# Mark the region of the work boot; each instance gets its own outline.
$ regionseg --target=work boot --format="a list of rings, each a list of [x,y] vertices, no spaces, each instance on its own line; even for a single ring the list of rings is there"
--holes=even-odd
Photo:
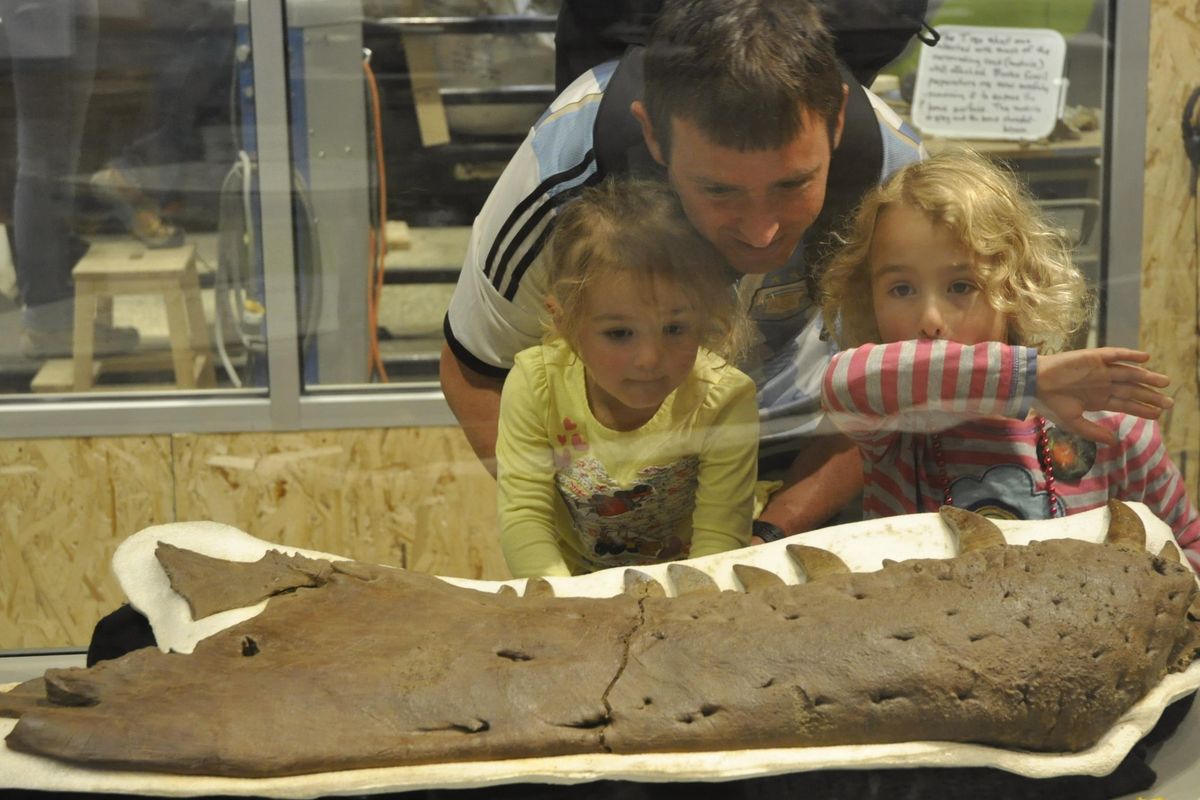
[[[73,328],[49,329],[25,328],[21,335],[21,353],[25,358],[33,360],[45,360],[55,358],[71,358],[73,354]],[[97,324],[94,329],[93,345],[95,357],[106,357],[130,353],[137,348],[140,338],[137,330],[132,327],[119,327]]]

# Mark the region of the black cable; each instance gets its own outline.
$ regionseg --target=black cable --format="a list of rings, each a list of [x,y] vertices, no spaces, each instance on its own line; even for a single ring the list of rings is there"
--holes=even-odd
[[[1191,172],[1188,190],[1193,208],[1193,245],[1192,262],[1200,272],[1200,198],[1197,198],[1197,184],[1200,179],[1200,120],[1197,113],[1200,102],[1200,87],[1196,87],[1191,93],[1184,107],[1181,123],[1181,130],[1185,152],[1191,165]],[[1194,341],[1200,342],[1200,273],[1197,277]],[[1186,447],[1181,454],[1180,470],[1185,482],[1187,477],[1187,452]],[[1196,364],[1196,391],[1200,396],[1200,364]]]
[[[1196,87],[1191,93],[1185,104],[1182,116],[1181,125],[1182,135],[1185,151],[1191,164],[1191,179],[1189,183],[1189,192],[1192,197],[1197,197],[1197,183],[1200,178],[1200,119],[1197,119],[1197,107],[1200,102],[1200,87]]]

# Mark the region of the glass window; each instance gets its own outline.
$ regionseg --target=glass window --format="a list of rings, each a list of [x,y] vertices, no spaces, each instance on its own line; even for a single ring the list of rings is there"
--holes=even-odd
[[[424,0],[370,3],[290,1],[287,12],[293,175],[297,194],[295,230],[303,385],[309,390],[377,382],[435,388],[444,314],[466,254],[472,222],[501,170],[554,95],[555,61],[553,30],[556,0]],[[1041,30],[1057,41],[1062,55],[1039,75],[1050,87],[1036,100],[1049,108],[1051,127],[1006,136],[959,125],[960,132],[920,130],[911,113],[922,47],[915,39],[903,55],[882,70],[874,88],[922,136],[930,152],[967,146],[1008,164],[1026,178],[1041,204],[1074,236],[1079,263],[1098,285],[1104,282],[1102,204],[1106,66],[1111,54],[1106,3],[1092,0],[1002,2],[998,0],[931,0],[927,18],[935,28],[947,27],[947,41],[964,30],[1003,31],[1020,40],[1020,30]],[[834,11],[834,28],[854,30],[855,13]],[[1103,311],[1090,341],[1103,340]]]
[[[915,124],[931,154],[965,146],[1007,165],[1022,175],[1042,208],[1074,239],[1076,261],[1096,288],[1106,283],[1101,264],[1103,232],[1102,198],[1108,63],[1111,57],[1108,4],[1094,0],[1019,0],[932,0],[927,18],[943,38],[933,50],[915,44],[886,70],[875,88],[895,109]],[[1094,345],[1103,337],[1105,310],[1102,306],[1087,340]],[[927,110],[939,106],[948,110],[943,115]]]
[[[3,127],[4,153],[0,213],[6,235],[0,242],[0,389],[4,394],[249,389],[266,386],[263,289],[256,269],[260,221],[253,169],[255,102],[246,5],[227,0],[136,3],[131,2],[0,1],[1,99],[11,125]]]
[[[554,29],[557,0],[437,0],[409,3],[310,2],[288,2],[288,68],[291,81],[290,109],[297,202],[296,239],[304,386],[311,388],[372,382],[435,386],[444,315],[466,253],[471,223],[505,164],[554,95]]]
[[[0,206],[8,247],[0,239],[0,393],[11,396],[146,389],[159,393],[198,388],[271,399],[270,425],[309,427],[396,423],[396,407],[371,388],[402,387],[407,424],[442,424],[451,418],[438,395],[437,372],[444,315],[466,255],[472,223],[500,173],[555,94],[555,0],[343,0],[27,3],[4,0],[0,96],[15,123],[7,131]],[[1103,289],[1110,285],[1105,198],[1112,32],[1106,3],[1099,0],[930,0],[927,16],[935,28],[1046,29],[1063,40],[1061,112],[1050,130],[1027,141],[920,131],[930,152],[968,145],[1014,166],[1078,242],[1078,260]],[[914,43],[876,79],[876,92],[911,124],[922,45]],[[1136,327],[1136,304],[1121,307],[1104,294],[1093,342],[1115,326]],[[305,394],[346,398],[348,391],[377,403],[368,418],[332,405],[306,404]],[[268,15],[273,29],[252,31],[254,12]],[[835,24],[853,27],[853,12]],[[1115,276],[1128,286],[1136,275]],[[220,424],[237,427],[236,414]]]

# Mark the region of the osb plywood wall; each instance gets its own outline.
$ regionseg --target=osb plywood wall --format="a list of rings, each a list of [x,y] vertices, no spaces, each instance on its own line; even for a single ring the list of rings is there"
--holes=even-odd
[[[108,565],[117,544],[127,535],[144,527],[173,520],[170,479],[171,462],[169,436],[99,439],[46,439],[26,441],[0,441],[0,649],[85,644],[100,609],[113,609],[123,597]]]
[[[464,577],[507,577],[497,538],[494,482],[478,462],[457,429],[419,428],[409,429],[187,436],[174,437],[175,502],[177,519],[209,519],[234,525],[257,537],[274,542],[352,556],[358,560],[395,565],[425,572]]]
[[[269,541],[440,574],[480,578],[508,577],[497,542],[494,481],[479,465],[458,429],[425,428],[394,430],[344,430],[325,432],[65,439],[0,442],[0,650],[86,644],[96,621],[124,601],[109,564],[118,542],[146,526],[175,521],[215,519]]]
[[[1175,407],[1163,424],[1170,455],[1185,473],[1190,496],[1200,501],[1200,327],[1200,267],[1196,244],[1200,213],[1196,198],[1189,196],[1191,169],[1183,148],[1179,122],[1190,91],[1200,86],[1200,3],[1195,0],[1155,0],[1151,7],[1149,82],[1147,100],[1147,133],[1139,338],[1141,346],[1153,354],[1155,367],[1171,375]]]

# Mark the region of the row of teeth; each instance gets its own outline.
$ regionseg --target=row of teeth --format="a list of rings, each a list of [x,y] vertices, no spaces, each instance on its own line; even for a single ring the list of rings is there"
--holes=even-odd
[[[674,591],[670,593],[660,580],[635,568],[627,568],[623,574],[623,593],[638,597],[658,597],[719,593],[722,589],[711,575],[695,567],[676,562],[665,565],[667,577]],[[851,573],[850,569],[834,554],[826,550],[798,544],[788,544],[785,550],[798,569],[802,583],[817,580],[827,575]],[[740,563],[732,565],[732,573],[744,592],[758,592],[770,587],[787,585],[788,581],[774,572],[761,567]],[[531,578],[526,581],[523,597],[555,597],[553,585],[545,578]],[[497,593],[512,595],[518,594],[513,586],[504,583]]]
[[[639,597],[659,597],[721,592],[721,588],[712,576],[700,569],[678,562],[666,564],[667,587],[660,580],[633,567],[624,570],[622,592]],[[963,555],[979,549],[1008,545],[1002,532],[994,523],[979,514],[954,507],[943,506],[939,513],[956,543],[956,555]],[[811,582],[831,575],[848,574],[852,571],[838,556],[827,550],[797,543],[786,545],[785,551],[797,569],[799,582]],[[1109,501],[1110,524],[1105,540],[1107,544],[1141,550],[1145,550],[1145,529],[1139,517],[1129,507],[1118,501]],[[741,563],[732,565],[735,586],[748,593],[759,592],[771,587],[790,584],[788,580],[765,568]],[[556,594],[552,583],[543,577],[526,580],[522,597],[552,597]],[[1161,558],[1179,562],[1178,551],[1168,542],[1157,555]],[[517,595],[517,590],[510,583],[499,587],[498,594]],[[883,567],[898,562],[884,558]]]

